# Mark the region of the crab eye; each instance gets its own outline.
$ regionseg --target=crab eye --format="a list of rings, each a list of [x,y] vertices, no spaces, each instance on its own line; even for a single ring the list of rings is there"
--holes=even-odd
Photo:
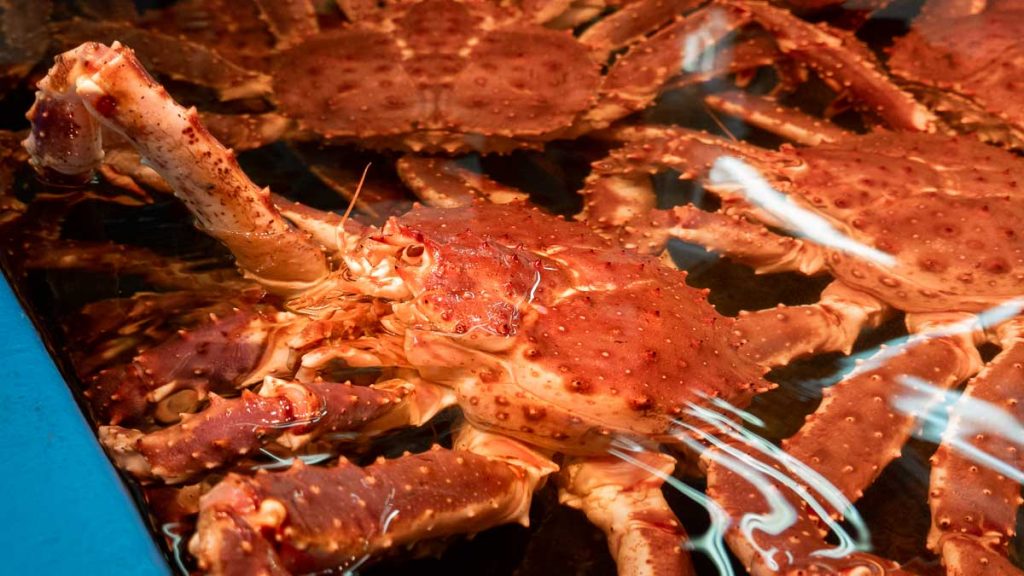
[[[411,245],[404,248],[401,253],[401,260],[405,263],[411,265],[418,265],[422,262],[422,258],[424,250],[424,246],[417,244]]]

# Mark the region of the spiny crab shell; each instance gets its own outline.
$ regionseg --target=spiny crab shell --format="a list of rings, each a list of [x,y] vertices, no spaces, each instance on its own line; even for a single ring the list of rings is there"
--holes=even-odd
[[[1020,95],[1024,85],[1020,79],[1024,71],[1024,4],[1016,0],[1003,1],[957,2],[945,0],[932,0],[927,2],[907,35],[898,39],[891,48],[889,66],[894,75],[909,82],[915,92],[958,127],[983,139],[1018,148],[1024,147],[1024,113],[1020,106]]]
[[[784,187],[812,209],[824,215],[847,236],[896,257],[896,266],[876,270],[862,259],[832,251],[828,268],[845,282],[911,312],[934,312],[955,310],[980,311],[1019,296],[1024,290],[1024,271],[1019,224],[1024,218],[1019,183],[1024,182],[1024,166],[1013,155],[964,137],[921,134],[898,134],[881,132],[811,148],[785,148],[780,159],[786,165],[779,173],[790,178]]]
[[[396,306],[396,316],[405,325],[407,359],[428,379],[455,387],[464,413],[475,425],[562,452],[604,451],[606,442],[591,443],[613,431],[645,435],[665,434],[671,418],[679,417],[690,403],[703,404],[710,398],[722,398],[742,406],[766,385],[760,378],[763,369],[740,355],[730,341],[732,319],[718,315],[706,300],[706,294],[685,285],[685,273],[665,268],[657,260],[614,247],[581,224],[564,221],[515,205],[479,204],[459,210],[419,207],[366,236],[361,245],[373,262],[384,251],[393,255],[395,269],[410,293],[410,300]]]
[[[274,90],[280,109],[302,127],[333,138],[405,139],[413,148],[468,139],[490,137],[504,138],[527,137],[545,139],[570,126],[578,114],[588,109],[601,79],[600,66],[571,35],[523,22],[501,22],[509,17],[494,5],[480,2],[468,3],[427,1],[390,8],[379,22],[360,21],[349,27],[317,35],[280,55],[274,75]]]
[[[271,441],[294,450],[326,433],[374,433],[422,423],[455,402],[465,415],[451,449],[405,455],[360,469],[344,460],[309,475],[301,464],[276,474],[233,473],[201,499],[196,533],[190,546],[204,571],[238,574],[332,568],[431,536],[476,532],[507,521],[527,522],[530,497],[541,481],[557,472],[562,501],[581,509],[609,536],[609,544],[624,573],[686,575],[690,567],[680,543],[684,531],[659,490],[676,461],[657,449],[684,425],[693,433],[704,428],[696,409],[721,401],[740,406],[771,386],[761,377],[767,369],[736,342],[736,320],[717,315],[704,292],[685,285],[686,274],[597,236],[586,224],[561,220],[515,201],[504,205],[476,203],[458,208],[418,208],[377,228],[279,200],[247,178],[232,153],[209,135],[194,109],[184,110],[148,75],[128,48],[89,43],[60,56],[40,88],[29,116],[34,128],[25,145],[37,170],[83,178],[102,162],[104,130],[112,130],[129,139],[194,215],[199,226],[229,247],[247,277],[281,298],[289,312],[272,315],[289,326],[287,343],[245,329],[277,357],[301,356],[299,369],[285,379],[267,377],[258,391],[212,400],[205,408],[155,432],[104,426],[100,438],[120,466],[148,480],[183,481],[236,461]],[[325,381],[327,363],[334,359],[388,374],[369,385]],[[345,493],[332,507],[307,507],[310,499],[289,489],[297,479],[313,479],[309,494]],[[363,520],[369,506],[404,506],[396,521],[375,516],[355,531],[343,530],[352,515]],[[415,496],[414,487],[447,470],[444,497],[429,501]],[[607,455],[615,439],[633,442],[642,466]],[[359,490],[377,484],[401,488],[402,498],[391,499],[389,490]],[[282,505],[278,489],[296,496]],[[301,529],[324,526],[311,537]],[[343,327],[360,327],[346,337]]]
[[[605,201],[609,174],[652,171],[657,166],[671,166],[689,175],[704,175],[720,155],[744,159],[793,203],[815,212],[847,237],[895,257],[894,266],[877,266],[873,261],[838,250],[814,252],[805,266],[817,269],[823,265],[848,284],[909,312],[979,311],[1018,296],[1024,286],[1024,264],[1018,223],[1024,218],[1019,183],[1024,182],[1024,166],[1015,155],[966,137],[881,131],[863,135],[847,135],[834,142],[806,147],[786,145],[776,152],[689,131],[649,127],[622,134],[636,141],[599,162],[588,186],[588,220],[641,250],[659,252],[671,234],[700,225],[698,216],[677,224],[671,211],[646,211],[637,207],[653,205],[653,197],[633,200],[634,207]],[[750,182],[725,178],[710,186],[722,191],[725,211],[778,225],[773,216],[757,209],[740,193]]]

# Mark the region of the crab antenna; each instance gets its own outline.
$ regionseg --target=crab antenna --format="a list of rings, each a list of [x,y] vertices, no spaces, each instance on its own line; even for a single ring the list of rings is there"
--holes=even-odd
[[[363,171],[355,191],[343,216],[336,229],[337,239],[337,245],[341,247],[342,243],[341,240],[344,234],[344,226],[354,208],[360,193],[362,189],[369,170],[372,165],[373,164],[368,162]]]
[[[734,142],[738,142],[739,140],[731,130],[726,125],[717,114],[706,102],[702,102],[703,106],[711,118],[722,131]]]

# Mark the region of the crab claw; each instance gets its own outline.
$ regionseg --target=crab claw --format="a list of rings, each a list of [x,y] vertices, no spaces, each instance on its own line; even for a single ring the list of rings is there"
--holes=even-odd
[[[287,295],[316,284],[329,273],[322,249],[306,235],[292,228],[271,204],[267,189],[260,189],[242,172],[232,152],[215,140],[201,123],[195,110],[182,108],[143,68],[131,50],[116,42],[111,46],[88,42],[57,57],[56,64],[39,84],[35,104],[26,116],[32,123],[32,133],[24,143],[36,168],[44,174],[58,173],[71,177],[88,178],[103,158],[101,126],[123,135],[183,200],[204,230],[224,243],[235,255],[239,267],[270,290]]]

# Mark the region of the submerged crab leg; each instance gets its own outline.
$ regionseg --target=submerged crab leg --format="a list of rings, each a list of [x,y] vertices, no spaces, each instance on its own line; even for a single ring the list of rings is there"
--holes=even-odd
[[[450,159],[407,155],[397,162],[398,173],[405,184],[422,200],[429,205],[439,207],[457,207],[471,205],[474,199],[480,199],[499,204],[528,200],[528,195],[516,189],[499,183],[482,174],[469,170]]]
[[[777,474],[786,474],[785,468],[777,461],[764,461],[764,456],[750,447],[741,445],[727,450],[709,450],[703,457],[707,463],[708,494],[730,521],[726,536],[729,546],[752,576],[764,576],[816,574],[870,574],[876,576],[912,576],[912,573],[901,570],[896,563],[868,554],[845,549],[841,552],[825,541],[818,520],[803,508],[800,496],[793,490],[773,484],[765,469],[773,470]]]
[[[281,115],[271,112],[260,114],[219,114],[201,111],[200,116],[202,122],[216,139],[237,152],[258,148],[276,141],[282,138],[292,126],[292,121]]]
[[[892,405],[894,400],[908,389],[908,381],[926,381],[936,388],[945,389],[977,372],[981,362],[971,334],[942,332],[943,325],[936,325],[936,333],[918,335],[896,350],[884,350],[837,384],[823,391],[822,403],[797,434],[782,444],[786,453],[818,474],[851,502],[856,501],[864,490],[899,453],[901,447],[909,437],[917,415],[902,412]],[[775,485],[758,488],[741,469],[731,469],[724,460],[712,458],[709,467],[708,494],[734,518],[733,526],[744,526],[744,516],[771,513],[768,497],[772,490],[779,490],[796,516],[789,525],[772,530],[747,531],[741,535],[735,527],[730,537],[733,548],[754,574],[771,574],[800,566],[829,565],[837,568],[877,562],[857,555],[827,558],[812,553],[830,549],[811,514],[790,489]],[[826,506],[824,511],[833,516],[841,516],[845,511]],[[792,478],[797,483],[809,482],[804,478]],[[786,549],[786,556],[771,552]]]
[[[825,142],[837,142],[851,134],[825,120],[811,116],[790,108],[781,106],[773,99],[736,91],[730,91],[706,96],[704,101],[714,110],[738,117],[747,123],[801,144],[815,146]]]
[[[1024,393],[1024,322],[1018,319],[1002,327],[1000,340],[1003,350],[966,388],[961,399],[954,408],[943,440],[932,460],[930,499],[932,514],[929,548],[943,556],[943,562],[952,573],[968,576],[987,574],[1020,574],[1021,570],[1012,566],[1007,558],[1009,540],[1014,536],[1018,510],[1022,502],[1019,475],[1024,466],[1019,440],[1011,440],[1011,435],[1019,432],[1024,413],[1020,400]],[[992,458],[1007,469],[1001,470],[977,458],[981,455]],[[1013,470],[1019,477],[1015,478],[1007,470]]]
[[[58,241],[34,238],[24,244],[25,256],[24,267],[28,269],[101,271],[115,275],[126,276],[137,275],[154,286],[166,289],[190,290],[229,291],[255,286],[238,275],[235,269],[224,266],[217,268],[209,268],[218,263],[216,259],[184,260],[163,256],[143,247],[104,242],[74,241],[70,240]]]
[[[465,430],[456,442],[456,450],[435,449],[390,460],[381,459],[363,469],[343,459],[330,468],[307,466],[297,463],[285,473],[257,473],[253,478],[232,474],[201,499],[197,532],[189,546],[203,570],[215,575],[230,575],[306,573],[342,566],[351,568],[385,551],[427,538],[477,532],[507,522],[527,523],[531,496],[539,481],[558,468],[546,458],[513,440]]]
[[[291,382],[268,377],[257,395],[247,390],[238,398],[224,399],[214,394],[210,395],[210,405],[198,414],[184,415],[180,423],[148,434],[115,426],[100,427],[99,438],[120,468],[143,480],[159,479],[169,483],[180,483],[253,452],[263,445],[276,440],[294,449],[317,437],[332,433],[357,430],[400,405],[411,389],[411,384],[400,387],[369,387],[327,382]]]
[[[560,502],[585,512],[590,521],[605,532],[610,550],[621,575],[648,576],[688,576],[696,573],[683,549],[686,533],[661,493],[662,478],[671,475],[676,461],[667,455],[649,452],[634,454],[639,463],[627,462],[614,457],[577,460],[565,465],[560,475]]]
[[[939,389],[946,389],[968,378],[980,369],[982,363],[971,334],[942,334],[944,322],[914,335],[903,345],[882,350],[838,383],[824,390],[821,404],[796,434],[782,443],[786,451],[827,477],[851,501],[857,500],[888,463],[899,455],[902,446],[910,436],[918,414],[901,412],[893,404],[896,398],[911,391],[911,381],[924,381]],[[927,316],[922,316],[912,321],[928,324]]]
[[[728,18],[718,9],[706,8],[695,12],[660,31],[650,38],[634,46],[611,66],[601,85],[599,103],[575,124],[573,130],[583,133],[598,128],[604,128],[613,121],[645,107],[657,96],[669,78],[690,72],[702,73],[699,64],[703,53],[745,22],[743,18]]]
[[[332,361],[341,360],[351,367],[408,367],[409,363],[405,356],[403,338],[399,336],[382,335],[370,338],[363,338],[343,343],[330,343],[304,353],[296,378],[307,380],[312,379],[326,366]]]
[[[90,42],[58,57],[56,64],[39,84],[36,103],[29,114],[34,129],[26,144],[36,166],[76,176],[88,172],[100,163],[102,142],[97,122],[127,137],[197,217],[201,227],[230,247],[241,267],[270,289],[284,294],[303,289],[323,279],[328,272],[324,254],[306,236],[290,228],[270,202],[268,192],[257,187],[240,169],[233,153],[213,139],[199,121],[196,111],[182,109],[143,69],[131,51],[117,43],[110,47]],[[74,152],[71,164],[59,152],[69,149]],[[69,124],[77,129],[69,132]]]
[[[690,204],[674,208],[666,214],[664,225],[668,235],[704,246],[710,251],[729,254],[731,259],[750,266],[758,273],[797,271],[807,275],[812,275],[823,269],[826,251],[814,243],[774,233],[766,227],[740,216],[706,211]]]
[[[759,169],[762,174],[773,174],[772,166],[775,162],[769,152],[740,142],[730,142],[718,137],[682,129],[662,127],[617,130],[614,136],[628,143],[595,164],[582,192],[585,198],[584,217],[592,227],[619,235],[619,240],[644,252],[659,253],[664,250],[670,237],[702,243],[710,249],[726,252],[752,265],[760,272],[795,270],[811,275],[822,268],[826,251],[815,244],[776,234],[765,227],[741,217],[720,212],[710,213],[689,205],[663,210],[655,209],[655,195],[649,175],[664,167],[680,170],[682,178],[705,178],[716,160],[724,156],[737,157]],[[724,188],[716,191],[725,196],[726,209],[754,210],[749,204],[731,196]],[[770,222],[772,217],[757,212],[759,219]]]
[[[276,49],[286,49],[319,32],[319,25],[317,20],[313,3],[308,0],[256,0],[262,18],[267,24],[271,32],[277,40]]]
[[[839,282],[834,282],[824,289],[819,303],[797,306],[778,306],[772,309],[740,312],[734,328],[741,350],[760,364],[771,367],[786,365],[794,358],[827,352],[839,352],[849,354],[859,334],[867,327],[877,327],[889,308],[875,298],[863,292],[851,289]]]
[[[658,29],[661,25],[697,8],[702,4],[703,0],[641,0],[621,7],[615,12],[586,29],[580,36],[579,41],[588,46],[598,55],[606,58],[611,52],[643,38],[649,31]]]
[[[930,23],[931,20],[941,21],[953,18],[970,16],[984,12],[990,2],[987,0],[930,0],[922,6],[921,12],[914,24]]]
[[[247,307],[231,310],[221,317],[211,313],[208,321],[192,329],[183,329],[167,340],[138,354],[129,364],[103,370],[90,379],[85,394],[90,401],[99,421],[114,424],[142,417],[149,405],[181,390],[195,390],[201,398],[211,391],[230,391],[259,381],[267,374],[289,374],[287,341],[302,331],[309,321],[302,317],[282,312],[270,312]]]
[[[718,4],[729,8],[737,17],[754,20],[775,36],[783,52],[799,58],[809,64],[823,80],[839,93],[849,93],[855,101],[866,103],[866,110],[879,116],[895,129],[913,131],[931,131],[934,127],[934,116],[910,95],[901,89],[884,73],[869,49],[849,33],[822,25],[811,24],[795,16],[787,10],[775,7],[763,2],[751,1],[719,0]]]
[[[733,83],[738,87],[745,87],[753,81],[758,71],[763,68],[773,67],[778,76],[778,80],[771,93],[786,93],[794,91],[797,87],[807,80],[807,70],[803,65],[795,60],[784,57],[773,39],[766,32],[739,40],[734,44],[718,47],[701,57],[699,69],[690,71],[665,86],[666,90],[697,84],[732,75]]]
[[[113,43],[122,42],[136,49],[145,65],[171,79],[213,89],[222,101],[264,97],[272,94],[271,79],[266,75],[240,67],[204,46],[180,38],[143,29],[119,22],[102,22],[75,19],[55,25],[54,34],[65,48],[91,42]]]

